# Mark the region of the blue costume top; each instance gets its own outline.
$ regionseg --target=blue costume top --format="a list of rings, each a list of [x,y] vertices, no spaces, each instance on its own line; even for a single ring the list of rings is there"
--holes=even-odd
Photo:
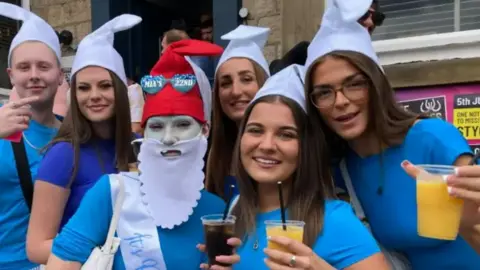
[[[54,241],[52,251],[54,255],[65,261],[76,261],[83,264],[88,258],[90,254],[95,247],[103,245],[105,241],[113,213],[112,209],[110,180],[108,176],[103,176],[95,185],[93,188],[88,191],[76,213],[65,226],[62,231]],[[225,204],[222,199],[206,191],[202,191],[200,199],[188,221],[170,230],[157,227],[158,234],[160,238],[160,242],[165,262],[168,269],[199,269],[199,265],[206,260],[206,256],[196,248],[197,244],[204,243],[204,235],[203,226],[200,218],[204,215],[223,213]],[[116,254],[113,269],[125,269],[120,249]]]
[[[74,214],[79,206],[82,199],[85,194],[96,182],[102,175],[117,172],[115,161],[115,140],[92,140],[91,142],[81,145],[79,151],[79,158],[77,174],[73,181],[71,180],[74,164],[74,154],[73,147],[70,143],[64,142],[57,143],[48,150],[38,170],[37,180],[44,181],[67,189],[71,182],[71,191],[64,212],[60,228],[62,228]]]
[[[337,200],[330,200],[325,203],[324,223],[323,228],[314,245],[313,251],[321,258],[337,269],[343,269],[350,266],[379,252],[380,250],[375,240],[367,229],[354,214],[352,208],[347,203]],[[233,269],[238,270],[248,270],[253,269],[257,270],[268,269],[264,262],[266,256],[262,249],[267,248],[267,243],[266,230],[264,222],[267,220],[281,220],[281,214],[279,209],[266,213],[258,214],[256,220],[256,232],[250,235],[238,251],[241,259],[239,264],[235,265]],[[258,249],[254,250],[253,247],[256,240],[258,240]]]
[[[362,158],[352,151],[346,156],[346,162],[353,186],[376,239],[389,250],[396,250],[404,253],[410,261],[414,270],[460,269],[465,270],[479,269],[480,263],[480,256],[459,236],[456,241],[444,241],[420,237],[417,232],[416,184],[414,179],[407,175],[401,167],[401,161],[408,160],[414,164],[428,164],[453,165],[459,156],[472,153],[467,142],[456,128],[451,124],[439,119],[425,119],[417,122],[409,131],[403,143],[397,146],[388,148],[381,154]],[[339,187],[346,188],[338,170],[337,183]],[[377,193],[379,186],[383,186],[383,194]]]
[[[13,152],[11,142],[6,140],[0,139],[0,185],[3,189],[0,193],[0,269],[5,270],[30,269],[36,266],[29,261],[26,254],[26,236],[30,214],[23,195],[20,184]],[[44,126],[32,120],[27,130],[23,133],[29,142],[36,147],[41,148],[47,145],[56,134],[58,129]],[[43,157],[43,152],[33,148],[24,142],[31,173],[32,180],[36,179],[37,170]]]

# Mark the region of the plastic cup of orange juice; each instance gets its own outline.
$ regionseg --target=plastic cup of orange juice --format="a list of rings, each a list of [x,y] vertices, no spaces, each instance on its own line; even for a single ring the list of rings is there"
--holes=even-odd
[[[269,220],[265,221],[267,237],[276,236],[283,236],[299,242],[303,242],[304,227],[305,223],[304,221],[286,220],[284,224],[281,220]],[[273,242],[269,241],[268,244],[268,248],[282,251],[289,252],[284,247],[277,244]]]
[[[448,194],[447,184],[445,180],[447,176],[454,174],[455,166],[433,165],[417,165],[421,170],[416,180],[417,194],[417,228],[419,236],[430,238],[445,240],[455,240],[458,234],[463,206],[463,200],[452,197]]]

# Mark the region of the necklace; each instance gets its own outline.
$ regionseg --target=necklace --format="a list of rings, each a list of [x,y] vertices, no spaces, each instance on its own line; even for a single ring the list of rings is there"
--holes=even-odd
[[[253,249],[254,251],[258,250],[259,244],[258,238],[256,238],[253,245]]]
[[[25,134],[22,134],[22,136],[26,143],[32,148],[38,151],[41,150],[42,147],[37,147],[30,142],[27,138]]]

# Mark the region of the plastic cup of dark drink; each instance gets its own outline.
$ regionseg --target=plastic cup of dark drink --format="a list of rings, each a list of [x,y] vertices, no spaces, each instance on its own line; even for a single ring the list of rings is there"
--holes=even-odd
[[[230,246],[227,242],[230,238],[234,237],[236,217],[232,215],[228,215],[224,220],[222,214],[213,214],[201,217],[202,222],[204,227],[206,251],[208,256],[210,265],[231,266],[228,264],[217,262],[215,258],[222,255],[228,256],[233,254],[234,247]]]

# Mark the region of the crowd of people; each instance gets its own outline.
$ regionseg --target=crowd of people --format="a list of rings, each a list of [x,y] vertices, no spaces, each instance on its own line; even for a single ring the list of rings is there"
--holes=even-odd
[[[230,42],[223,48],[211,42],[212,32],[208,19],[202,29],[203,40],[189,38],[185,31],[173,29],[165,33],[162,42],[163,52],[149,73],[135,83],[127,77],[122,57],[113,46],[115,33],[133,28],[143,20],[137,15],[124,14],[114,18],[81,40],[73,62],[66,109],[55,110],[57,89],[66,83],[60,64],[61,52],[58,38],[53,28],[39,16],[15,5],[0,2],[0,15],[22,21],[22,26],[10,45],[8,73],[17,96],[0,107],[0,185],[0,270],[35,269],[67,270],[82,269],[260,269],[433,270],[446,269],[478,270],[480,263],[480,169],[466,140],[454,126],[442,120],[406,111],[399,105],[372,45],[371,34],[385,19],[376,0],[332,0],[327,3],[320,28],[311,41],[300,43],[283,57],[269,64],[262,52],[270,32],[269,28],[241,25],[221,37]],[[449,197],[461,200],[464,204],[457,237],[448,241],[423,237],[417,231],[417,195],[415,178],[422,172],[418,164],[454,165],[455,173],[446,178]],[[304,224],[300,239],[267,233],[269,223],[290,220]],[[208,240],[207,219],[218,214],[221,222],[233,221],[230,237]],[[230,247],[212,255],[213,244]],[[210,74],[204,62],[215,63]]]

